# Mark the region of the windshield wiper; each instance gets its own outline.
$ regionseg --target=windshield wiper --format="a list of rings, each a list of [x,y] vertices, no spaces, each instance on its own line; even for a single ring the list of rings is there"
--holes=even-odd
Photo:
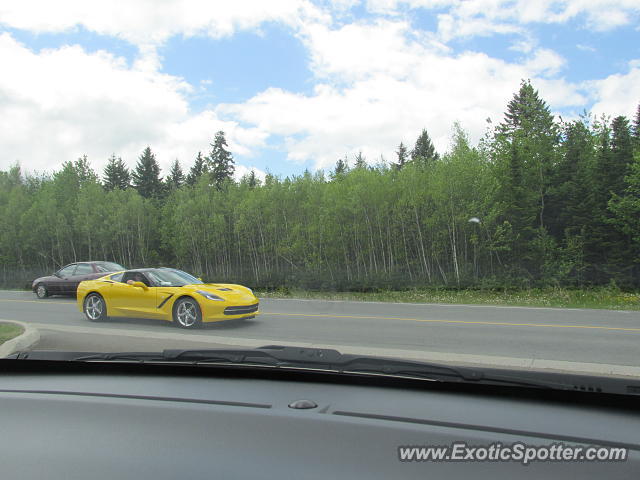
[[[254,349],[168,349],[161,352],[123,352],[111,353],[32,351],[12,355],[13,358],[43,360],[49,359],[94,362],[122,362],[205,365],[214,365],[300,369],[349,374],[384,376],[435,381],[471,383],[567,390],[629,394],[640,394],[640,382],[624,379],[548,372],[512,370],[493,368],[465,367],[390,358],[344,354],[336,350],[328,349],[272,345],[268,345]]]
[[[460,367],[434,363],[367,356],[343,354],[336,350],[330,349],[269,345],[254,349],[169,349],[157,353],[137,352],[103,353],[74,357],[74,361],[125,361],[151,363],[185,363],[197,365],[218,364],[320,370],[329,372],[388,376],[437,381],[484,383],[554,389],[573,389],[575,385],[559,380],[543,380],[521,376],[519,372],[488,371],[480,368]]]

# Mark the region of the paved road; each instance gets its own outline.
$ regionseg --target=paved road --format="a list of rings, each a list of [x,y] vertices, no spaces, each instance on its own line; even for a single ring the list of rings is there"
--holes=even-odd
[[[35,348],[114,351],[129,350],[158,350],[164,348],[193,348],[225,345],[254,346],[277,343],[333,347],[354,353],[401,356],[428,360],[503,365],[525,368],[549,368],[599,373],[640,374],[640,312],[570,309],[385,303],[262,299],[261,304],[262,315],[252,320],[209,324],[203,330],[185,332],[161,321],[117,319],[97,324],[86,321],[71,298],[37,299],[28,292],[0,291],[0,318],[34,323],[41,333],[41,341]]]

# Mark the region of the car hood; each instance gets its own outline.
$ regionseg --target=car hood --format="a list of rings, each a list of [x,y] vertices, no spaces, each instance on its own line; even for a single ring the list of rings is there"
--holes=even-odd
[[[31,283],[34,285],[40,282],[44,282],[59,281],[60,279],[61,278],[51,275],[47,276],[45,276],[37,278]]]
[[[226,300],[237,302],[257,302],[257,298],[253,294],[248,288],[240,285],[232,284],[194,284],[183,287],[195,293],[197,290],[209,292]]]

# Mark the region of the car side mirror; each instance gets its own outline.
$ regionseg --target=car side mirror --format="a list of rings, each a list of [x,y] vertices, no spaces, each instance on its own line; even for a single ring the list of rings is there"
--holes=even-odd
[[[54,276],[58,278],[63,278],[58,274],[60,273],[56,272],[52,274]]]
[[[145,283],[138,281],[136,281],[131,284],[131,285],[135,287],[139,287],[143,289],[143,290],[147,290],[148,288],[148,287]]]

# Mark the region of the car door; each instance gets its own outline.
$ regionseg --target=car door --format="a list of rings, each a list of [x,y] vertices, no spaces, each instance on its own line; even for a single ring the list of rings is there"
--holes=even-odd
[[[76,294],[78,284],[82,281],[87,279],[95,273],[93,268],[91,264],[83,263],[78,263],[73,273],[65,284],[65,288],[68,290],[64,293],[71,294]]]
[[[157,287],[152,286],[146,276],[142,275],[147,285],[146,289],[128,284],[127,281],[134,280],[136,275],[141,275],[141,272],[125,272],[120,282],[113,283],[109,289],[109,297],[107,301],[107,306],[109,315],[129,317],[161,318],[162,314],[157,308],[156,300],[157,294]]]
[[[64,267],[58,271],[55,275],[58,279],[51,285],[53,289],[50,293],[61,294],[65,294],[69,293],[70,287],[72,283],[71,279],[74,274],[77,264],[71,264]]]

